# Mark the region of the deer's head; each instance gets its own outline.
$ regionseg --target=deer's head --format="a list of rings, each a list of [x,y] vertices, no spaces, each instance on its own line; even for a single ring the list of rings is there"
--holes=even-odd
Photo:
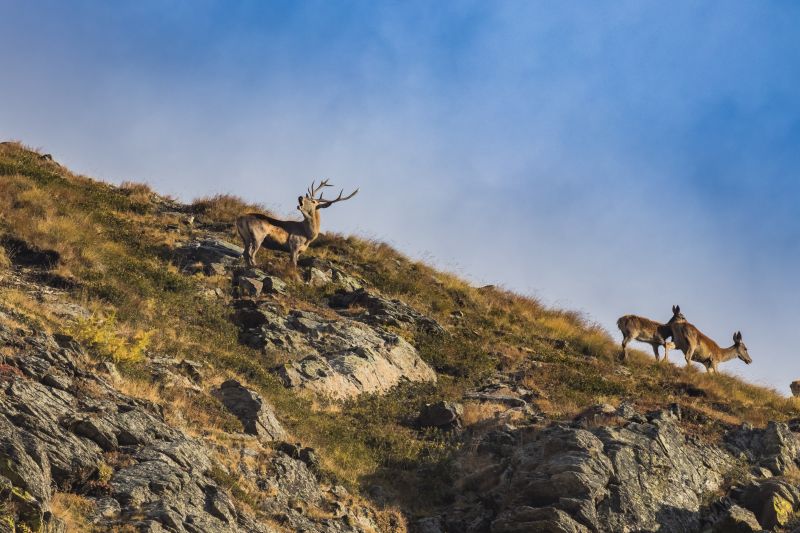
[[[325,187],[331,187],[327,179],[321,181],[319,185],[315,186],[315,181],[309,188],[304,196],[298,196],[298,209],[305,219],[309,219],[313,218],[316,211],[330,206],[337,202],[348,200],[358,193],[358,188],[347,196],[343,197],[343,190],[341,190],[337,198],[330,200],[324,199],[320,191]],[[320,193],[317,198],[317,193]]]
[[[748,353],[746,345],[742,342],[742,335],[740,331],[737,331],[733,336],[734,346],[736,350],[737,357],[741,360],[747,364],[751,364],[752,360]]]
[[[680,322],[685,322],[686,320],[685,316],[681,312],[679,305],[673,305],[672,309],[673,313],[673,317],[669,321],[669,323]]]

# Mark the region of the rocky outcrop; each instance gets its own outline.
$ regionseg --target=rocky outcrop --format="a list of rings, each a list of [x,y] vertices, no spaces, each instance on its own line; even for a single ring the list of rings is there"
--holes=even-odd
[[[285,282],[276,276],[271,276],[258,269],[252,268],[246,269],[238,269],[234,271],[233,282],[234,286],[238,288],[243,296],[247,296],[255,298],[263,294],[285,294],[287,290],[287,286]]]
[[[257,436],[264,441],[274,441],[286,439],[288,435],[277,419],[272,409],[259,394],[244,387],[236,380],[227,380],[221,384],[219,388],[213,390],[212,394],[220,400],[224,406],[240,420],[246,433]]]
[[[204,445],[167,425],[158,406],[120,394],[108,383],[94,374],[83,370],[83,355],[79,346],[64,336],[58,340],[43,334],[4,331],[0,339],[14,353],[7,358],[0,385],[0,484],[5,485],[18,513],[14,519],[36,530],[52,517],[47,511],[53,488],[90,494],[106,511],[98,519],[106,526],[125,523],[153,530],[159,526],[172,531],[265,531],[236,507],[228,494],[209,476],[212,462]],[[109,452],[124,455],[127,460],[106,479],[99,477],[107,469],[106,456]]]
[[[769,422],[765,429],[755,429],[748,424],[728,433],[725,439],[728,450],[735,455],[743,457],[751,464],[758,467],[765,468],[773,475],[783,475],[791,466],[797,466],[800,459],[800,440],[795,433],[790,430],[787,424],[774,422]]]
[[[205,239],[195,240],[185,244],[175,250],[175,263],[180,267],[191,271],[200,270],[209,275],[222,275],[229,268],[240,262],[243,252],[243,248],[222,240],[210,237]]]
[[[90,520],[101,531],[118,527],[144,531],[170,531],[182,533],[255,532],[275,531],[264,517],[290,531],[359,533],[378,530],[373,511],[357,501],[342,487],[327,487],[318,477],[319,461],[312,449],[280,444],[291,453],[242,448],[242,457],[260,457],[258,463],[244,460],[234,463],[263,493],[244,507],[218,480],[234,474],[214,461],[214,444],[190,437],[167,423],[158,405],[121,394],[96,372],[79,344],[70,338],[20,330],[10,330],[0,325],[0,345],[6,355],[0,374],[0,522],[13,525],[17,530],[59,531],[63,524],[49,511],[54,490],[84,494],[92,508]],[[215,391],[221,402],[242,420],[244,428],[265,440],[282,438],[287,435],[259,395],[230,380]],[[168,368],[189,380],[200,377],[201,364],[188,360],[162,360],[152,368]],[[265,466],[257,471],[247,470],[255,464]]]
[[[770,479],[754,480],[741,487],[736,487],[732,492],[732,497],[743,507],[752,512],[762,527],[769,530],[779,527],[786,526],[800,507],[800,489],[784,479],[778,478],[770,478]]]
[[[590,429],[560,425],[539,429],[533,426],[489,433],[479,447],[481,470],[468,473],[461,483],[468,489],[463,497],[441,520],[444,531],[480,532],[541,531],[698,531],[703,523],[702,496],[719,487],[733,459],[720,448],[688,438],[682,431],[676,415],[665,411],[653,414],[642,421],[629,421],[618,427],[606,426]]]
[[[287,387],[298,387],[308,389],[325,396],[338,399],[348,398],[366,392],[384,392],[402,381],[436,381],[436,374],[420,357],[415,348],[401,337],[380,327],[371,327],[350,319],[330,319],[311,312],[296,309],[284,314],[275,304],[240,301],[234,319],[241,329],[241,341],[253,347],[279,351],[299,358],[274,370]]]
[[[441,334],[445,332],[441,325],[431,318],[423,315],[400,300],[387,298],[362,288],[349,291],[344,290],[338,292],[329,299],[329,305],[334,308],[345,309],[356,307],[361,311],[350,316],[356,319],[373,325],[394,326],[411,325],[422,331],[435,334]]]

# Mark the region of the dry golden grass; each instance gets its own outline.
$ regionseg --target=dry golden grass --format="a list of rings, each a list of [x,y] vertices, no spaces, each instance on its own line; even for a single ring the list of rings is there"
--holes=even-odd
[[[259,212],[269,214],[265,207],[259,204],[249,203],[236,196],[225,194],[217,194],[217,195],[202,197],[193,201],[192,206],[197,214],[208,220],[230,223],[234,222],[237,217],[248,212]]]
[[[96,530],[88,521],[88,517],[92,512],[94,507],[92,501],[80,495],[68,493],[55,492],[51,501],[51,512],[58,518],[64,521],[65,529],[68,533],[91,532]]]
[[[11,265],[11,260],[9,256],[4,247],[0,246],[0,270],[8,269]]]
[[[507,406],[503,404],[494,402],[475,402],[471,401],[463,403],[464,411],[462,419],[463,423],[466,427],[472,426],[490,420],[495,420],[499,418],[500,414],[508,410]]]

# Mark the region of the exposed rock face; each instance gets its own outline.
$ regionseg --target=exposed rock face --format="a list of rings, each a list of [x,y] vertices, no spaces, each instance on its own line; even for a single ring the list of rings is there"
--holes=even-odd
[[[239,287],[245,296],[258,297],[262,292],[266,294],[284,294],[287,289],[286,283],[278,277],[268,275],[259,269],[253,268],[239,269],[234,271],[233,281],[234,285]]]
[[[307,311],[293,310],[286,315],[273,305],[241,301],[235,319],[242,329],[241,340],[251,346],[277,350],[303,357],[274,370],[287,386],[307,388],[325,396],[340,399],[351,397],[364,392],[380,392],[388,390],[402,380],[419,381],[436,381],[436,374],[419,356],[415,348],[402,338],[380,327],[371,327],[349,319],[332,320]]]
[[[176,261],[181,267],[197,263],[201,263],[206,274],[224,274],[226,269],[238,263],[243,253],[243,248],[216,238],[207,238],[200,240],[193,241],[182,246],[176,250]]]
[[[362,288],[350,291],[340,291],[329,299],[329,305],[334,308],[348,308],[356,306],[365,310],[353,316],[353,317],[369,324],[380,325],[400,326],[404,324],[409,324],[423,331],[436,334],[443,334],[444,330],[436,321],[423,315],[399,300],[386,298]]]
[[[602,427],[592,430],[560,426],[540,430],[533,427],[489,434],[486,438],[497,442],[478,448],[495,457],[494,461],[480,471],[471,474],[463,481],[468,490],[465,498],[456,504],[443,520],[444,530],[469,532],[576,531],[697,531],[701,525],[701,500],[703,495],[719,486],[732,460],[724,451],[714,446],[693,441],[684,435],[675,416],[662,411],[645,422],[630,421],[620,427]]]
[[[783,475],[790,466],[796,465],[800,456],[800,439],[789,429],[788,425],[783,423],[769,422],[765,429],[754,429],[747,424],[736,430],[729,433],[726,437],[726,444],[729,450],[736,455],[743,455],[750,463],[767,469],[774,475]]]
[[[274,530],[262,524],[215,481],[213,455],[205,441],[191,438],[166,423],[159,406],[121,394],[93,371],[83,370],[92,367],[79,345],[68,337],[9,330],[0,325],[0,345],[6,349],[6,364],[0,365],[0,501],[3,524],[12,519],[18,531],[24,525],[35,531],[59,531],[63,525],[48,511],[54,490],[76,492],[86,495],[93,505],[92,520],[100,531],[122,525],[143,531],[171,531],[183,533],[266,532]],[[291,455],[251,451],[249,455],[262,457],[263,470],[247,473],[264,492],[257,509],[290,531],[358,533],[378,531],[373,511],[355,501],[343,487],[328,488],[317,478],[318,460],[311,448],[298,448]],[[235,382],[226,382],[217,393],[256,435],[278,438],[286,435],[260,397]],[[199,363],[183,359],[169,368],[199,377]],[[238,468],[247,470],[247,462],[241,461]],[[111,456],[118,458],[109,466]]]
[[[244,387],[237,380],[229,380],[222,383],[220,387],[212,392],[223,404],[229,410],[242,422],[245,432],[256,436],[265,441],[273,441],[285,439],[288,435],[279,422],[271,408],[257,393]]]
[[[208,475],[212,463],[205,446],[166,424],[158,406],[122,395],[103,380],[82,369],[82,354],[76,344],[63,341],[60,346],[52,337],[41,334],[24,335],[5,331],[0,335],[3,345],[12,347],[15,354],[7,358],[0,383],[0,470],[0,485],[8,485],[10,497],[20,510],[19,521],[35,529],[52,519],[47,510],[54,486],[67,491],[90,492],[97,501],[102,500],[105,512],[97,517],[106,526],[123,523],[151,529],[159,527],[174,531],[265,531],[234,506],[229,496]],[[107,452],[116,452],[128,458],[126,465],[115,470],[106,485],[96,483]]]
[[[756,480],[742,487],[736,488],[733,492],[733,496],[741,506],[751,511],[764,529],[772,529],[779,526],[785,526],[800,507],[800,490],[784,479],[775,478]]]

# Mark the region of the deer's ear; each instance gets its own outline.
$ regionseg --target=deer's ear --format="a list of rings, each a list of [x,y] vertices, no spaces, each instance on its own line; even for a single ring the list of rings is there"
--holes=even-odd
[[[738,344],[739,343],[741,342],[742,337],[741,332],[738,331],[734,333],[733,337],[734,343]]]
[[[329,202],[325,202],[317,205],[317,209],[321,209],[331,207],[329,206],[333,204]]]
[[[674,314],[676,315],[680,313],[680,306],[678,305],[673,305],[672,309]]]

